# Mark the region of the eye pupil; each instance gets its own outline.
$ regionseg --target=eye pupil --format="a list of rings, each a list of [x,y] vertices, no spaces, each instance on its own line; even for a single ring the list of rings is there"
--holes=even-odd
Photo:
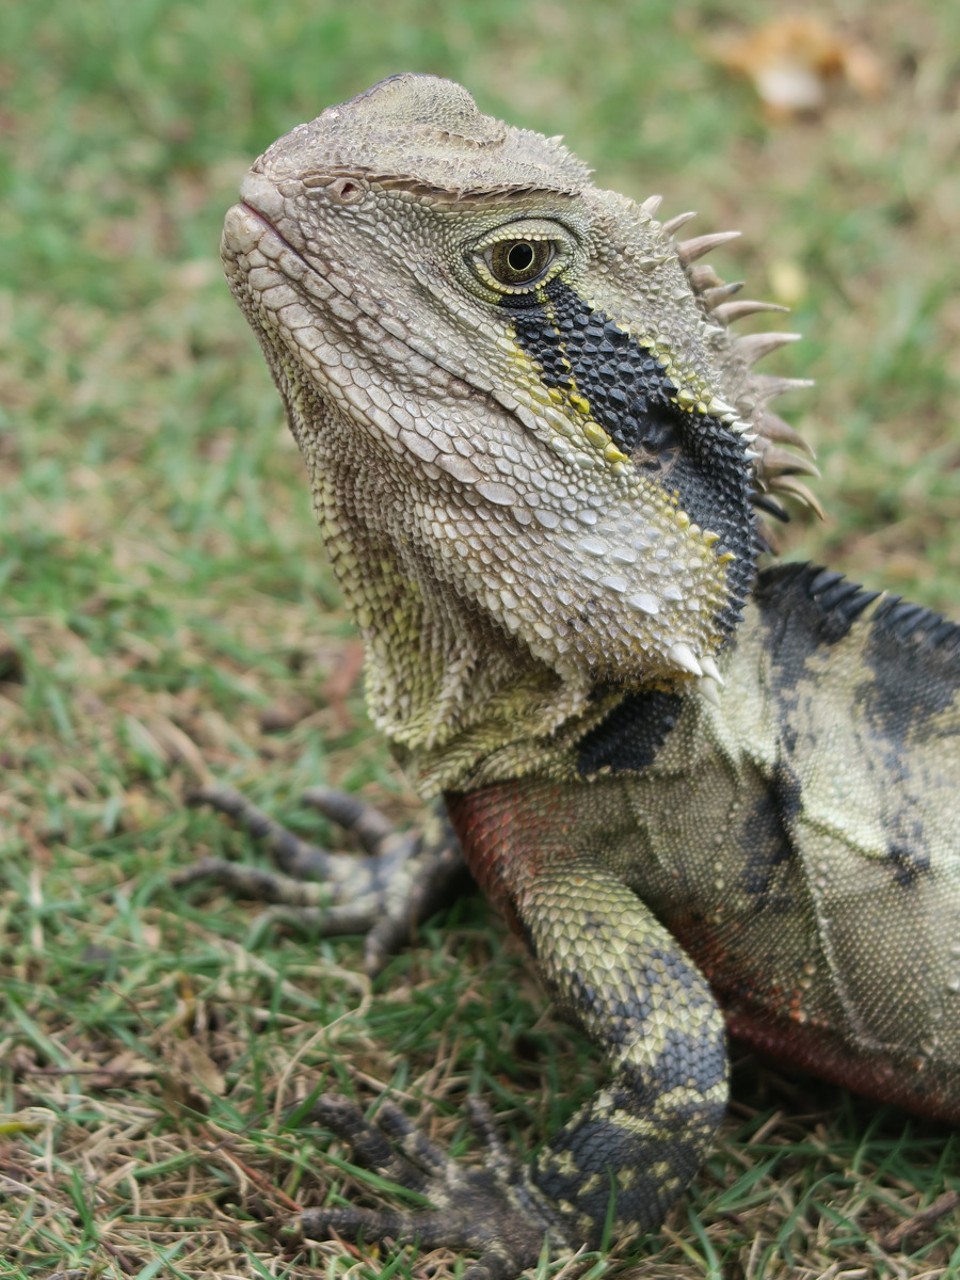
[[[508,265],[512,271],[521,274],[527,271],[534,262],[535,254],[532,246],[527,241],[520,241],[511,246],[506,256]]]

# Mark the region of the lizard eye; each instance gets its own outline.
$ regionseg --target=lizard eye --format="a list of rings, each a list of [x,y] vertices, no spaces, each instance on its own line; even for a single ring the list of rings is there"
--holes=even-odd
[[[479,240],[465,246],[464,258],[481,284],[498,296],[509,295],[520,297],[534,292],[534,287],[543,285],[570,263],[574,250],[573,238],[564,226],[551,220],[527,218],[499,226]]]
[[[525,285],[538,280],[555,257],[555,246],[549,241],[522,239],[509,239],[498,242],[489,248],[484,256],[491,273],[499,283],[510,286]]]

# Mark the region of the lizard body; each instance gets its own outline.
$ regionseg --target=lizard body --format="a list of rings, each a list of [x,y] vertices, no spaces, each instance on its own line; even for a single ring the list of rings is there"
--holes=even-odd
[[[861,591],[837,576],[799,565],[756,574],[762,541],[753,506],[776,510],[773,490],[808,500],[800,440],[768,407],[787,382],[754,374],[751,365],[785,336],[733,337],[728,324],[761,304],[731,303],[732,289],[695,260],[726,237],[679,241],[655,208],[600,189],[560,143],[482,116],[465,90],[429,76],[398,76],[294,130],[257,161],[224,228],[227,279],[264,349],[310,474],[316,510],[345,599],[366,643],[370,712],[425,796],[443,795],[472,871],[529,943],[548,991],[607,1055],[612,1079],[504,1190],[502,1238],[461,1240],[492,1253],[475,1275],[508,1274],[535,1259],[543,1236],[568,1245],[655,1225],[703,1160],[727,1096],[723,1016],[753,1044],[863,1091],[955,1122],[960,1115],[960,839],[958,832],[960,631],[925,611]],[[372,1221],[359,1212],[319,1223],[431,1238],[426,1220]],[[509,1213],[526,1223],[524,1243],[507,1243]]]

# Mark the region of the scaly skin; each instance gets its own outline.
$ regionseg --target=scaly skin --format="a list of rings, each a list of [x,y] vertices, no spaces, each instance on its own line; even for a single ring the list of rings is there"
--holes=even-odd
[[[931,615],[863,592],[836,576],[790,565],[763,575],[726,667],[719,705],[692,693],[677,702],[667,740],[645,767],[635,768],[636,749],[623,734],[612,737],[614,764],[577,782],[510,782],[451,800],[451,813],[480,881],[509,917],[515,914],[515,882],[554,864],[592,858],[631,889],[690,953],[723,1003],[729,1025],[758,1048],[872,1097],[960,1123],[960,947],[960,906],[956,801],[958,707],[949,685],[960,676],[960,632]]]
[[[430,77],[397,76],[282,138],[254,166],[224,227],[226,275],[264,350],[310,473],[317,515],[347,604],[366,642],[370,712],[426,797],[443,793],[472,871],[528,942],[550,995],[606,1054],[612,1078],[522,1174],[505,1167],[471,1182],[435,1153],[419,1157],[437,1176],[408,1175],[439,1204],[439,1216],[314,1211],[307,1225],[459,1243],[482,1251],[474,1276],[507,1276],[535,1260],[543,1239],[567,1246],[654,1226],[699,1166],[722,1112],[727,1085],[721,1002],[733,1027],[758,1046],[864,1091],[953,1121],[960,1117],[959,632],[928,613],[864,594],[835,576],[796,566],[757,577],[756,504],[777,512],[772,489],[814,503],[795,474],[812,470],[794,433],[766,407],[786,384],[750,371],[784,336],[733,337],[727,324],[761,305],[729,302],[732,289],[695,260],[726,237],[679,242],[655,210],[593,186],[584,167],[558,143],[482,116],[462,88]],[[330,1101],[322,1114],[371,1164],[401,1177],[382,1136]],[[384,1125],[416,1162],[416,1141],[395,1116]]]

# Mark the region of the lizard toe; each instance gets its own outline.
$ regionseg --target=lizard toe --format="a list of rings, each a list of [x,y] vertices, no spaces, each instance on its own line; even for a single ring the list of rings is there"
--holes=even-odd
[[[306,1237],[325,1238],[332,1232],[379,1243],[415,1244],[428,1249],[443,1247],[474,1252],[479,1256],[465,1273],[469,1280],[508,1280],[536,1262],[546,1247],[568,1246],[538,1194],[515,1161],[510,1160],[495,1137],[482,1168],[467,1167],[427,1136],[390,1102],[382,1104],[374,1120],[368,1120],[358,1106],[334,1095],[324,1095],[311,1108],[310,1117],[347,1143],[357,1164],[428,1202],[428,1208],[403,1209],[330,1206],[304,1210],[298,1222]],[[492,1130],[486,1117],[472,1116],[485,1135]]]
[[[462,854],[448,822],[438,811],[428,816],[422,827],[400,833],[377,808],[351,794],[328,788],[313,788],[302,794],[303,803],[320,811],[360,846],[360,854],[335,852],[299,838],[232,788],[210,785],[190,795],[190,805],[211,807],[246,832],[269,854],[276,871],[208,857],[179,873],[172,881],[177,889],[203,882],[216,885],[236,896],[274,905],[258,919],[258,929],[279,923],[326,936],[365,934],[365,967],[371,975],[381,971],[389,958],[406,944],[418,925],[452,897],[465,874]]]

